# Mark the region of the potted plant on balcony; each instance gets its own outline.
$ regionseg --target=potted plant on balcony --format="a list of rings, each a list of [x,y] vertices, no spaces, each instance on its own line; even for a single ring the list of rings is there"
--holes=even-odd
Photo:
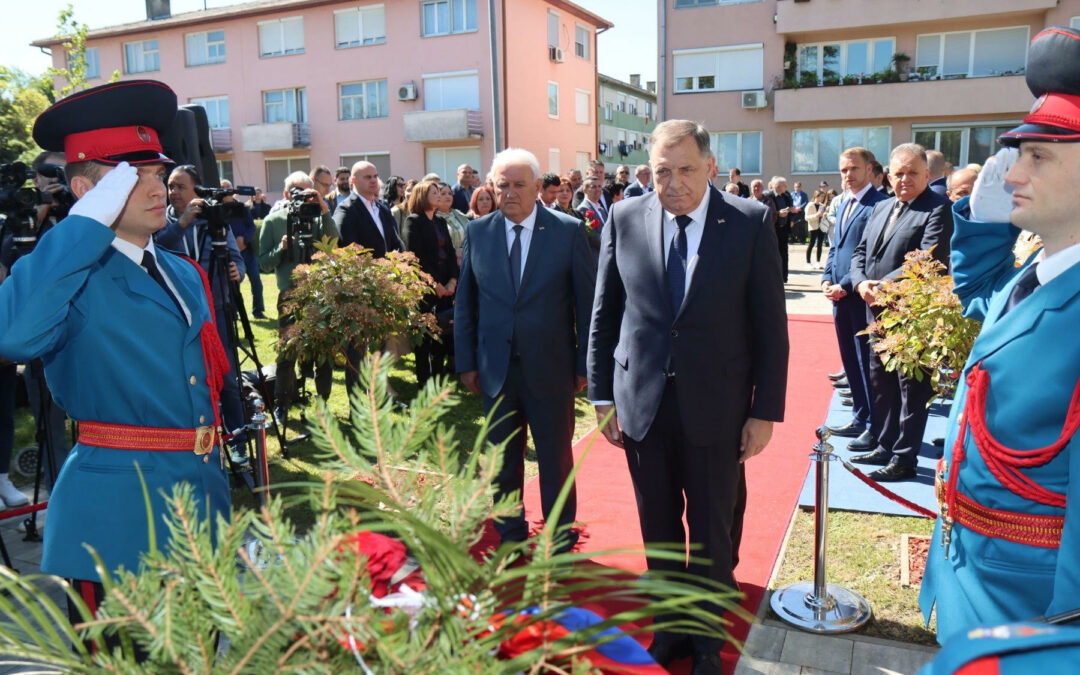
[[[895,71],[899,76],[899,81],[907,81],[908,77],[908,64],[911,60],[910,56],[902,52],[896,52],[892,58],[892,63]]]
[[[844,76],[841,81],[843,85],[854,85],[861,84],[862,80],[863,79],[861,75],[850,74]]]
[[[813,87],[819,85],[817,74],[813,71],[804,70],[800,72],[798,83],[799,87]]]

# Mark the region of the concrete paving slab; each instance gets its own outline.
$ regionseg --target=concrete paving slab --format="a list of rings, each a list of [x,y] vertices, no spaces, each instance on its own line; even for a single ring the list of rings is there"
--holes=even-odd
[[[850,639],[791,631],[786,637],[780,661],[828,671],[848,673],[851,668],[854,642]]]
[[[921,649],[910,649],[894,646],[860,642],[854,645],[851,668],[852,675],[913,675],[924,665],[934,658],[935,652]]]
[[[746,654],[760,660],[769,661],[780,661],[784,642],[788,632],[784,629],[758,624],[753,624],[744,646]]]
[[[801,666],[793,664],[755,659],[751,657],[743,657],[737,664],[733,674],[738,675],[801,675]]]

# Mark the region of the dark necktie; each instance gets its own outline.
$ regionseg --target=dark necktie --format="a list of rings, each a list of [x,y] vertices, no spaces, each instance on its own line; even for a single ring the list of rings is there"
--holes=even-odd
[[[523,229],[522,225],[513,225],[514,237],[510,251],[510,264],[513,287],[516,295],[519,289],[522,267],[520,234]]]
[[[897,201],[890,218],[883,236],[883,243],[888,240],[889,237],[895,229],[898,221],[906,206],[906,203]]]
[[[597,212],[601,222],[601,224],[605,224],[608,216],[607,211],[602,204],[596,204]]]
[[[680,215],[675,218],[677,229],[676,235],[673,239],[669,250],[667,262],[667,279],[673,312],[677,315],[681,307],[685,292],[687,261],[688,247],[685,229],[692,221],[691,217],[687,215]]]
[[[146,270],[151,278],[160,286],[173,302],[182,316],[186,316],[180,303],[169,287],[158,267],[154,255],[148,251],[144,250],[142,265]]]
[[[1007,300],[1005,307],[1002,311],[1001,316],[1003,316],[1012,310],[1023,300],[1033,293],[1036,288],[1040,285],[1036,272],[1037,263],[1033,263],[1022,272],[1016,284],[1013,288]]]

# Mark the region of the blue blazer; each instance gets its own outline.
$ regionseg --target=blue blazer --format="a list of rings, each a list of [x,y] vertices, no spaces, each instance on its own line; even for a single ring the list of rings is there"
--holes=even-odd
[[[213,423],[214,417],[200,340],[200,329],[211,317],[201,279],[190,263],[159,249],[158,265],[173,283],[193,317],[190,325],[166,293],[141,267],[111,246],[114,231],[91,219],[71,215],[40,239],[34,252],[15,263],[11,276],[0,288],[0,355],[17,362],[42,357],[46,377],[56,402],[76,420],[165,428],[192,428]],[[165,497],[178,482],[189,482],[203,517],[228,516],[230,496],[217,448],[206,461],[192,452],[158,452],[111,449],[76,444],[62,467],[49,503],[49,526],[45,529],[42,572],[89,581],[99,579],[85,544],[94,548],[108,570],[137,569],[140,554],[151,547],[140,469],[153,514],[157,547],[167,546]]]
[[[852,255],[862,238],[865,227],[873,208],[878,202],[888,199],[887,195],[871,187],[851,210],[841,230],[839,220],[843,214],[844,202],[841,203],[841,213],[837,215],[838,238],[829,249],[826,263],[822,277],[822,281],[838,284],[851,296],[854,292],[850,272]]]
[[[1080,264],[1076,264],[1033,293],[1002,318],[1001,313],[1022,269],[1015,268],[1012,249],[1020,229],[1009,224],[971,221],[966,197],[954,206],[955,229],[952,259],[955,291],[965,306],[965,315],[984,321],[963,373],[965,377],[975,363],[990,375],[985,418],[989,432],[1008,448],[1027,449],[1048,446],[1060,437],[1071,398],[1080,378],[1080,341],[1074,338],[1080,322]],[[949,419],[944,458],[950,472],[959,470],[958,491],[988,508],[1065,517],[1060,549],[1029,546],[983,535],[955,524],[947,560],[941,544],[939,520],[929,554],[919,602],[927,618],[937,603],[939,641],[980,624],[997,624],[1054,614],[1080,607],[1080,434],[1074,435],[1060,453],[1044,465],[1021,469],[1023,474],[1043,487],[1066,496],[1066,508],[1044,505],[1016,495],[997,480],[982,458],[969,430],[962,440],[968,456],[958,467],[953,465],[953,452],[969,390],[962,376]]]
[[[597,270],[580,221],[545,208],[536,207],[536,219],[517,295],[512,287],[505,218],[500,210],[469,223],[466,232],[455,302],[454,344],[457,372],[478,371],[483,394],[495,398],[503,388],[511,357],[511,338],[515,335],[526,386],[535,397],[571,395],[575,392],[575,376],[586,375],[587,332]]]
[[[212,287],[216,310],[220,313],[228,286],[227,278],[219,278],[216,272],[211,274],[211,239],[205,227],[205,221],[198,219],[186,228],[180,226],[174,210],[170,204],[167,210],[167,225],[154,235],[155,244],[160,247],[187,256],[189,251],[198,251],[196,260],[212,280]],[[236,264],[241,276],[241,282],[247,273],[243,255],[239,250],[231,227],[227,226],[226,242],[229,262]],[[195,223],[201,224],[201,241],[195,242]]]

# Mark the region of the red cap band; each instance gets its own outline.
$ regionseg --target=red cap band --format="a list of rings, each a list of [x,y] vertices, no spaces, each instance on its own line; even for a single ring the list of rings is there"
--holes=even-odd
[[[146,126],[125,126],[97,129],[67,135],[64,139],[64,146],[67,162],[71,163],[95,160],[105,160],[111,157],[133,153],[146,152],[161,153],[162,149],[156,129]]]
[[[1024,119],[1024,124],[1031,124],[1056,127],[1080,132],[1080,96],[1057,93],[1047,93],[1037,99],[1030,112]]]

